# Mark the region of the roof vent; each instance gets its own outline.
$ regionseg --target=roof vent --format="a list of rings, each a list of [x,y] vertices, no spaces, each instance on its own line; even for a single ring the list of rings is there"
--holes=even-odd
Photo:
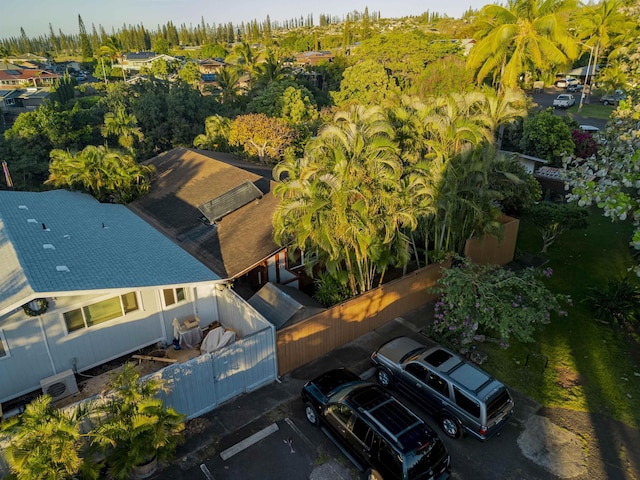
[[[26,222],[31,223],[38,223],[36,219],[31,218],[26,220],[28,221]]]
[[[19,205],[18,207],[19,209],[28,210],[28,207],[25,205]]]
[[[55,249],[55,246],[52,244],[43,244],[43,248],[46,249],[53,249],[51,250]]]
[[[70,272],[69,268],[67,266],[63,265],[56,266],[56,271],[61,272]]]

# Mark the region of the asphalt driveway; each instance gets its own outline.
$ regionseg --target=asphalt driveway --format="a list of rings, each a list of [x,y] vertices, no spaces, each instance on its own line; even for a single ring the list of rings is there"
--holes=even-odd
[[[306,422],[299,393],[304,382],[331,368],[346,366],[365,377],[373,376],[369,358],[370,352],[385,341],[398,335],[407,335],[420,339],[419,328],[428,312],[418,310],[403,318],[398,318],[313,362],[301,367],[277,382],[241,396],[190,422],[187,442],[179,448],[177,461],[153,477],[160,479],[279,479],[284,478],[322,480],[363,478],[360,474],[321,431]],[[521,479],[628,480],[640,478],[640,431],[630,428],[603,415],[559,409],[543,409],[535,402],[512,390],[516,406],[514,415],[500,436],[483,443],[471,438],[456,441],[440,434],[452,458],[452,477],[457,480]],[[433,418],[398,393],[400,399],[439,431]],[[230,456],[220,455],[252,438],[257,439]]]

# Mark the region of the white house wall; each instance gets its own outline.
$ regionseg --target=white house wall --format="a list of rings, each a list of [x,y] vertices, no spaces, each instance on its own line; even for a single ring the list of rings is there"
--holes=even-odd
[[[239,338],[243,338],[249,335],[274,326],[269,322],[250,305],[230,288],[224,287],[216,287],[221,289],[217,295],[218,311],[221,319],[220,323],[224,327],[233,329]]]
[[[52,363],[42,340],[42,331],[40,325],[40,319],[36,317],[28,317],[20,311],[4,317],[0,322],[0,329],[4,335],[9,352],[8,356],[0,358],[0,402],[28,393],[39,386],[39,380],[48,376],[52,375]]]
[[[172,321],[174,317],[183,318],[196,313],[205,327],[218,318],[215,300],[210,297],[216,292],[212,284],[201,288],[187,288],[187,301],[171,307],[164,307],[161,289],[151,288],[138,290],[139,309],[124,316],[89,328],[67,333],[63,316],[63,312],[127,292],[109,292],[96,296],[77,296],[69,297],[59,296],[50,302],[50,310],[38,317],[27,317],[21,309],[0,319],[0,328],[4,335],[10,356],[0,358],[0,402],[4,402],[40,388],[40,380],[71,368],[81,372],[155,343],[169,344],[173,337]]]

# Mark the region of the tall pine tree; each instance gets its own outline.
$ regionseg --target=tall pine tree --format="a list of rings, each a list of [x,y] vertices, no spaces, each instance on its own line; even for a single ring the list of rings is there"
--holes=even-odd
[[[85,26],[80,14],[78,14],[79,33],[81,52],[83,59],[91,59],[93,56],[93,50],[91,46],[91,42],[86,30]]]

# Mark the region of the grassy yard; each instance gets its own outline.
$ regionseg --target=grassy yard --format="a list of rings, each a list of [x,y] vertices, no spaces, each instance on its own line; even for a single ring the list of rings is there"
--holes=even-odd
[[[583,300],[588,287],[605,285],[608,280],[625,276],[628,267],[634,264],[629,245],[632,228],[628,223],[612,223],[594,208],[588,230],[564,233],[549,249],[547,265],[555,271],[548,284],[552,290],[572,295],[574,306],[568,309],[568,317],[552,317],[552,322],[539,331],[533,344],[513,344],[507,349],[500,349],[497,345],[486,344],[481,347],[490,354],[485,368],[511,386],[545,405],[606,414],[636,428],[640,428],[640,343],[620,328],[595,321]],[[520,224],[518,250],[537,254],[542,246],[540,237],[532,226],[523,218]]]
[[[577,104],[569,109],[568,111],[570,114],[577,115],[584,117],[595,118],[599,119],[608,120],[615,107],[611,105],[607,106],[603,105],[599,103],[599,97],[594,97],[592,96],[590,104],[583,104],[582,108],[579,112]]]

